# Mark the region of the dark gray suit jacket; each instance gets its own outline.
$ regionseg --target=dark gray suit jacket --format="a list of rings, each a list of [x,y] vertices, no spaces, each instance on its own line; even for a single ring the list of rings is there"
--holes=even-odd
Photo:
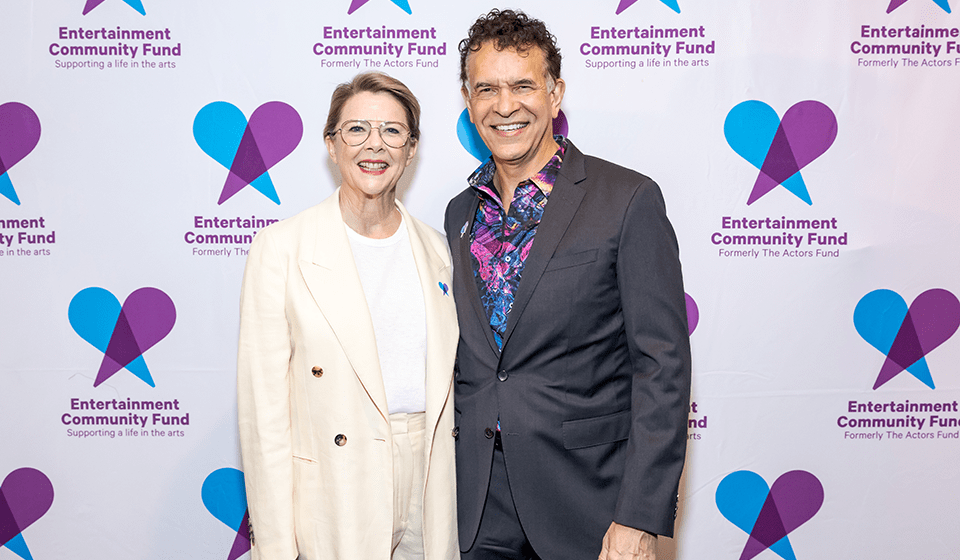
[[[453,290],[459,315],[460,337],[455,378],[455,405],[458,511],[460,548],[468,551],[476,536],[489,482],[494,440],[490,436],[500,417],[504,457],[517,511],[526,535],[540,556],[551,560],[596,558],[610,521],[668,536],[673,534],[678,485],[684,461],[690,384],[690,351],[678,246],[657,184],[641,174],[583,154],[570,142],[525,266],[506,328],[502,353],[497,348],[476,288],[469,247],[478,196],[470,187],[453,199],[446,209],[445,226],[454,262]]]

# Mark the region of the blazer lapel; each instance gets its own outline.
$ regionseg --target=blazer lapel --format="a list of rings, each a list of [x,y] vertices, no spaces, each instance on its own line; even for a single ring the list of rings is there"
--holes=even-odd
[[[306,234],[313,236],[314,249],[311,260],[300,259],[299,265],[304,281],[326,320],[333,330],[343,350],[365,390],[384,418],[388,421],[388,411],[372,321],[345,229],[339,206],[339,190],[320,204],[316,216],[316,229]]]
[[[447,402],[452,388],[453,370],[453,351],[456,347],[458,336],[455,306],[446,278],[450,276],[444,272],[449,266],[424,238],[431,233],[421,230],[420,226],[409,214],[403,205],[397,202],[406,223],[424,298],[426,321],[426,370],[425,374],[426,402],[426,423],[430,436],[427,440],[427,456],[429,457],[435,431],[442,411]]]
[[[509,315],[503,339],[503,347],[505,348],[548,263],[577,211],[585,193],[577,184],[586,178],[583,155],[569,142],[565,157],[553,189],[550,195],[530,251],[524,263],[521,279],[513,305]]]
[[[458,241],[450,250],[458,252],[453,262],[459,265],[454,267],[454,273],[460,290],[467,293],[460,295],[466,295],[478,320],[474,321],[460,320],[461,325],[466,325],[469,329],[479,326],[495,356],[500,354],[492,330],[489,325],[489,320],[483,307],[476,284],[470,249],[472,234],[472,229],[475,223],[475,217],[480,200],[475,194],[465,216],[465,222]]]

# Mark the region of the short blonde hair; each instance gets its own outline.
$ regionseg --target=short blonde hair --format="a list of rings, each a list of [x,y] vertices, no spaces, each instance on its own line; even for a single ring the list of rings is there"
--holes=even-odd
[[[351,81],[340,84],[333,92],[324,133],[327,137],[334,135],[339,126],[340,119],[343,108],[347,101],[355,95],[364,92],[390,94],[400,103],[405,112],[407,120],[406,124],[410,131],[410,138],[417,142],[420,136],[419,128],[421,108],[416,97],[404,83],[382,72],[366,72],[357,75]]]

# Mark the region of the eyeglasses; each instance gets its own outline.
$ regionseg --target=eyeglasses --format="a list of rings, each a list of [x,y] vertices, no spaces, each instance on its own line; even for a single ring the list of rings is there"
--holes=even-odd
[[[380,125],[375,127],[368,120],[350,120],[343,123],[339,129],[330,134],[334,135],[339,132],[344,142],[350,146],[359,146],[367,140],[373,128],[378,129],[382,141],[388,146],[394,148],[401,148],[406,145],[410,137],[410,132],[404,124],[391,121],[381,121]]]

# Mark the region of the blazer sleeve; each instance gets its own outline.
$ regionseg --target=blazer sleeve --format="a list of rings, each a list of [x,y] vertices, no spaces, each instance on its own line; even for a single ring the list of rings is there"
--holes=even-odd
[[[289,364],[291,353],[291,339],[285,312],[286,271],[271,231],[265,230],[254,239],[248,255],[240,298],[240,330],[238,356],[238,409],[240,442],[250,523],[254,536],[251,559],[294,560],[298,555],[294,529],[294,509]]]
[[[664,201],[656,183],[645,177],[627,207],[622,226],[617,263],[617,275],[623,311],[627,345],[632,366],[631,411],[632,418],[625,469],[614,518],[618,523],[672,537],[677,504],[677,491],[685,457],[686,430],[690,393],[691,364],[685,300],[676,236],[666,216]]]

